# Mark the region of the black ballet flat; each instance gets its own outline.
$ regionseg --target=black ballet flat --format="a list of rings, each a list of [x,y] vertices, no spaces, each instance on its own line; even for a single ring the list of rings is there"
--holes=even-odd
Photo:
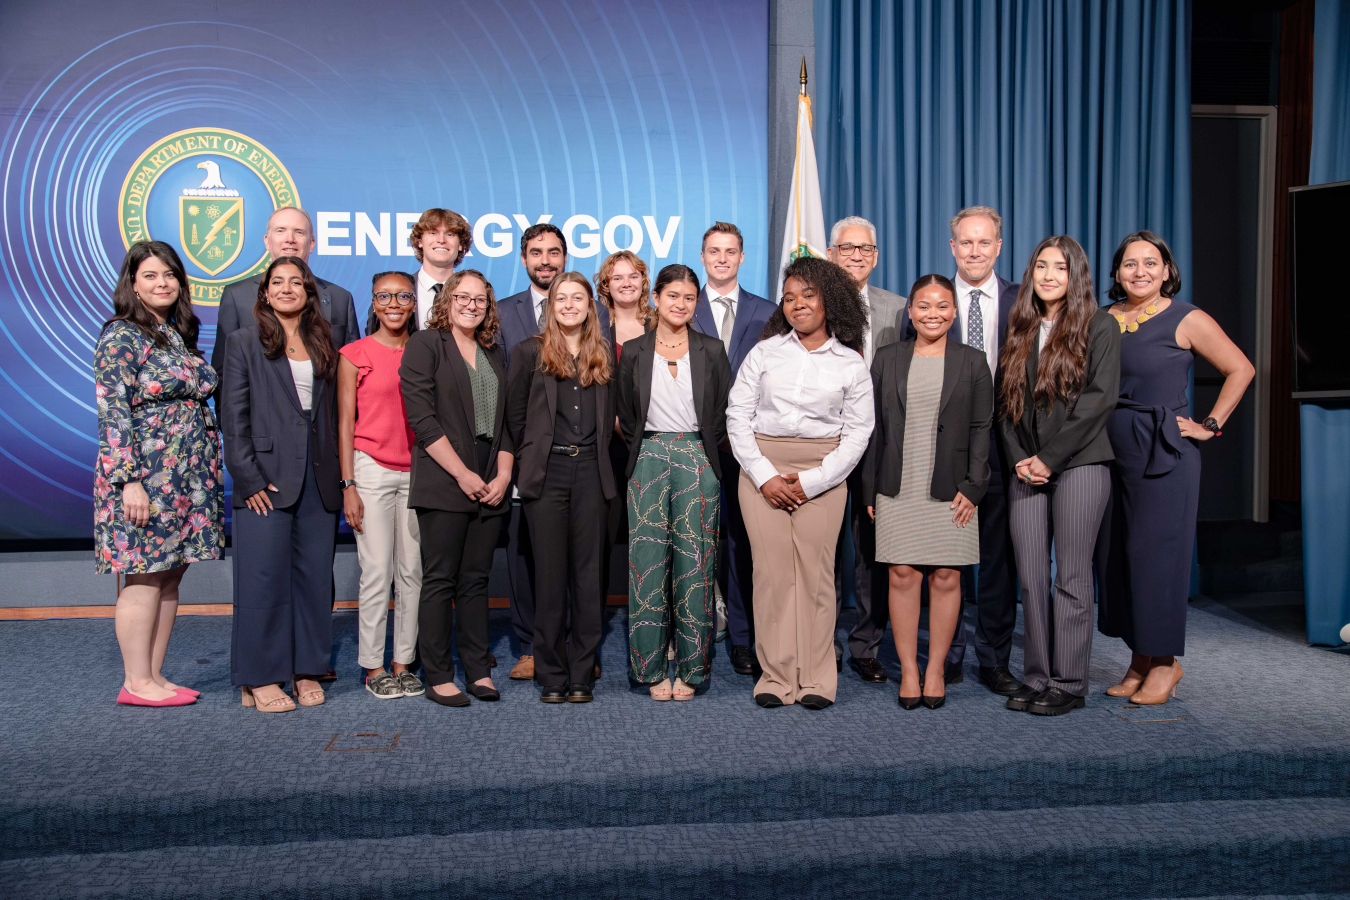
[[[799,703],[806,708],[817,711],[825,709],[834,704],[833,702],[821,696],[812,694],[801,697]]]
[[[761,693],[754,696],[756,703],[763,708],[770,709],[783,707],[784,703],[779,697],[770,693]]]
[[[481,701],[487,702],[491,702],[500,700],[500,694],[495,688],[482,686],[472,683],[466,685],[465,690],[475,698]]]
[[[900,707],[906,710],[912,710],[918,708],[921,702],[922,697],[906,697],[902,695],[898,695],[898,703]]]
[[[428,685],[424,695],[431,701],[443,706],[455,708],[461,708],[470,706],[471,702],[468,695],[463,692],[460,692],[450,696],[444,696],[440,695]]]
[[[946,697],[945,694],[941,696],[935,697],[924,695],[920,698],[922,705],[931,710],[935,710],[941,708],[945,703]]]

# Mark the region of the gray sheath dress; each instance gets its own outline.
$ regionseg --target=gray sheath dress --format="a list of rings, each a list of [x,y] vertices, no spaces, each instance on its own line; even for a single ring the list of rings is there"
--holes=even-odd
[[[895,498],[879,494],[875,497],[876,561],[887,564],[926,565],[952,567],[976,564],[980,559],[978,514],[962,529],[952,521],[955,510],[950,508],[951,501],[935,500],[930,494],[936,446],[939,408],[943,382],[944,358],[914,356],[908,373],[905,404],[905,425],[901,486]]]

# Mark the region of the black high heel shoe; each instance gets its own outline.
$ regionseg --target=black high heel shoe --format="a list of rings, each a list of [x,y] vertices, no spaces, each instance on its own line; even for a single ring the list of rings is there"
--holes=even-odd
[[[912,710],[917,708],[921,702],[922,697],[906,697],[900,694],[897,699],[900,707],[906,710]]]
[[[945,704],[946,696],[945,694],[941,696],[935,697],[924,695],[920,698],[922,705],[931,710],[935,710],[940,708]]]

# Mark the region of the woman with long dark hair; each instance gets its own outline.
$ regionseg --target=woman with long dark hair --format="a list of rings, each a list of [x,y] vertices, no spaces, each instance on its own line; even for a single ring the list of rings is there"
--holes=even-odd
[[[726,438],[725,413],[731,382],[730,365],[721,342],[688,327],[697,307],[700,285],[694,271],[675,263],[661,269],[652,295],[658,319],[655,330],[628,342],[620,360],[617,388],[620,420],[628,449],[627,480],[629,520],[634,523],[629,542],[629,672],[634,681],[648,685],[653,701],[690,700],[708,674],[713,643],[717,541],[721,472],[717,449]],[[675,680],[668,677],[668,650],[674,645]]]
[[[481,272],[467,269],[449,276],[430,310],[426,329],[410,338],[401,370],[403,399],[417,443],[413,457],[409,505],[415,509],[421,538],[422,572],[418,639],[429,699],[449,708],[470,706],[469,695],[486,702],[501,698],[490,677],[487,583],[504,515],[509,512],[514,443],[505,424],[506,392],[506,354],[498,338],[500,325],[494,289]],[[466,691],[456,687],[451,635],[456,636]]]
[[[162,669],[178,605],[179,585],[189,563],[222,558],[224,543],[223,484],[219,430],[206,402],[215,388],[218,376],[196,347],[199,324],[191,305],[189,284],[180,259],[170,244],[144,240],[130,246],[113,292],[113,316],[102,326],[94,361],[100,448],[95,469],[95,571],[125,576],[116,604],[115,628],[124,664],[124,680],[118,703],[143,706],[178,706],[193,703],[199,694],[164,678]]]
[[[763,673],[754,689],[756,701],[765,709],[796,703],[818,711],[832,705],[836,695],[834,554],[847,500],[846,479],[866,449],[874,424],[872,385],[861,352],[866,316],[857,287],[843,268],[824,260],[804,256],[785,267],[782,300],[742,365],[730,395],[726,423],[731,445],[742,470],[738,494],[753,555],[755,647]]]
[[[327,671],[331,653],[332,570],[338,510],[342,508],[334,378],[339,355],[328,323],[321,313],[316,281],[303,259],[281,256],[271,262],[260,281],[252,326],[235,331],[227,338],[225,375],[221,398],[227,465],[233,478],[234,612],[232,631],[232,682],[242,688],[243,705],[264,712],[285,712],[296,707],[278,686],[290,680],[298,703],[309,707],[325,702],[318,678]]]
[[[1176,658],[1185,652],[1185,629],[1200,480],[1200,443],[1218,436],[1254,375],[1254,367],[1210,315],[1175,297],[1181,288],[1181,272],[1165,240],[1150,231],[1139,231],[1123,239],[1112,260],[1111,313],[1119,323],[1121,346],[1120,397],[1106,428],[1116,457],[1112,466],[1112,501],[1098,543],[1099,631],[1125,640],[1133,655],[1127,674],[1106,693],[1143,705],[1161,704],[1174,695],[1183,670]],[[1210,415],[1199,424],[1191,418],[1187,390],[1190,372],[1196,356],[1210,362],[1225,378]]]
[[[1031,254],[1008,324],[1007,338],[999,354],[997,400],[1000,437],[1015,476],[1009,488],[1009,520],[1020,583],[1025,625],[1024,685],[1007,700],[1007,709],[1057,716],[1083,706],[1088,687],[1094,595],[1092,557],[1098,529],[1109,498],[1111,447],[1105,428],[1118,398],[1120,343],[1117,322],[1096,304],[1088,258],[1076,240],[1065,235],[1044,239]],[[1051,584],[1052,543],[1056,573]]]
[[[520,342],[512,351],[508,376],[507,421],[516,450],[519,491],[533,547],[536,580],[534,649],[535,679],[542,689],[541,700],[546,703],[591,702],[596,653],[601,637],[604,596],[601,563],[607,527],[607,505],[618,492],[605,449],[616,422],[616,393],[610,385],[616,367],[612,349],[601,328],[591,284],[580,272],[563,272],[554,279],[545,303],[543,331]]]

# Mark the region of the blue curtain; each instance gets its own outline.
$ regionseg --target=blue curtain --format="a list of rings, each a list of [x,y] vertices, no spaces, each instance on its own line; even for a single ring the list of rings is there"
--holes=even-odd
[[[1303,402],[1300,412],[1304,579],[1308,642],[1333,646],[1341,643],[1340,630],[1350,622],[1350,466],[1350,406],[1344,403]],[[1315,184],[1350,180],[1350,0],[1318,0],[1315,13],[1312,157],[1309,182]]]
[[[947,222],[960,207],[993,205],[1004,218],[1004,246],[996,269],[1005,277],[1020,282],[1030,252],[1047,234],[1069,233],[1079,240],[1090,255],[1104,299],[1112,253],[1123,235],[1143,227],[1167,238],[1184,274],[1190,271],[1189,1],[1182,0],[816,0],[816,143],[827,226],[844,215],[862,215],[876,224],[881,255],[873,282],[903,294],[921,273],[954,273]]]

